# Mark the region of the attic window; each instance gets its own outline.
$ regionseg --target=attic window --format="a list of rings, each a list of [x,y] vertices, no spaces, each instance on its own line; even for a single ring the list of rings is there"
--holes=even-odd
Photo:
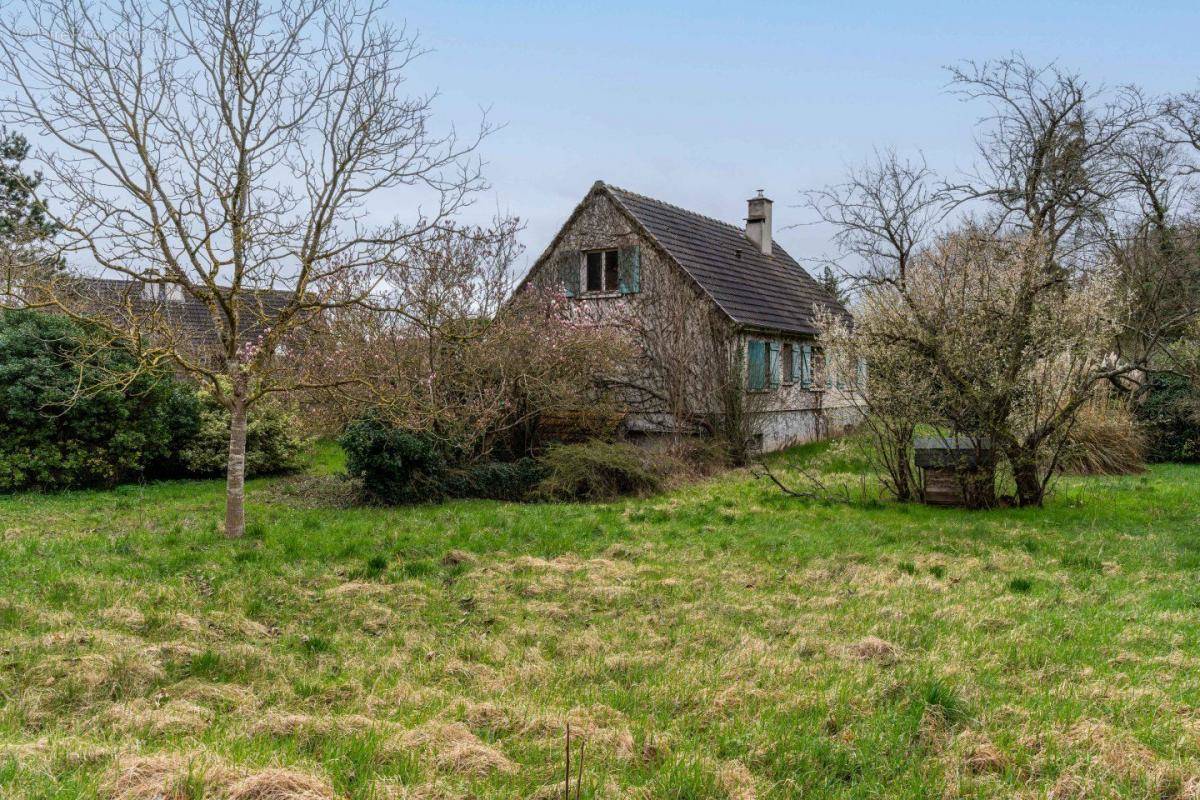
[[[618,250],[591,251],[586,253],[586,279],[585,290],[589,292],[614,292],[619,291],[620,287],[619,263]]]

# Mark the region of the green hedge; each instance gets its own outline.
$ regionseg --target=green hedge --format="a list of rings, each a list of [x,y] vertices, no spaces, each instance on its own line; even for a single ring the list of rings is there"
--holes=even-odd
[[[434,502],[450,498],[480,498],[516,501],[525,500],[546,473],[539,463],[530,458],[507,461],[467,462],[457,450],[431,434],[391,426],[374,413],[370,413],[348,426],[339,441],[346,454],[347,473],[360,480],[367,500],[376,503],[394,505]]]
[[[1160,373],[1152,376],[1150,388],[1136,408],[1136,416],[1147,437],[1147,460],[1153,462],[1200,462],[1200,400],[1190,382],[1184,377],[1172,374]]]
[[[27,311],[4,310],[0,316],[0,491],[108,486],[138,477],[153,468],[168,465],[179,444],[175,432],[186,426],[177,416],[187,414],[186,402],[176,398],[180,390],[168,373],[144,372],[126,384],[119,376],[136,373],[134,356],[126,350],[104,345],[99,336],[66,318]]]
[[[339,441],[346,454],[348,473],[361,482],[367,501],[384,504],[410,504],[456,498],[481,498],[515,501],[536,500],[559,501],[604,501],[628,494],[652,493],[662,486],[662,472],[648,453],[630,445],[593,440],[585,443],[552,445],[542,457],[468,463],[451,447],[429,433],[393,427],[376,414],[370,414],[349,425]]]
[[[1,310],[0,315],[0,492],[106,487],[131,480],[217,474],[225,468],[229,418],[213,400],[165,370],[139,370],[133,353],[105,341],[98,331],[64,317],[31,311]],[[251,415],[247,462],[253,473],[287,470],[297,464],[302,444],[293,433],[294,421],[279,407],[269,406]]]

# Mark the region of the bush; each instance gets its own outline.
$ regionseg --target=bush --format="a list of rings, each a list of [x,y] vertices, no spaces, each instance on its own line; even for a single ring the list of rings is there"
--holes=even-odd
[[[438,441],[431,435],[390,426],[377,415],[372,413],[349,425],[338,441],[346,453],[347,473],[362,481],[363,491],[369,501],[390,504],[405,504],[443,499],[447,494],[446,485],[452,461]]]
[[[1171,374],[1155,374],[1150,379],[1150,389],[1135,410],[1137,418],[1147,439],[1147,459],[1152,462],[1200,462],[1200,401],[1187,378]]]
[[[537,487],[536,494],[541,499],[563,501],[607,501],[623,495],[651,493],[660,489],[663,482],[662,474],[653,468],[652,459],[646,452],[632,445],[594,440],[586,443],[552,445],[541,460],[546,474]]]
[[[370,414],[349,425],[339,440],[346,454],[347,472],[361,483],[363,493],[368,501],[386,504],[406,504],[468,497],[518,501],[526,499],[546,473],[538,462],[528,457],[510,462],[490,461],[467,464],[462,454],[428,433],[392,427],[375,414]]]
[[[29,311],[0,310],[0,491],[104,487],[144,476],[170,461],[190,427],[187,418],[186,390],[164,371],[137,371],[137,362],[129,350],[105,344],[97,332],[64,317]]]
[[[546,476],[546,469],[537,461],[531,458],[524,458],[511,462],[489,461],[453,470],[447,475],[444,492],[447,496],[464,498],[468,497],[512,501],[525,501]]]
[[[247,420],[246,476],[250,477],[289,472],[300,468],[305,442],[295,432],[299,427],[296,418],[280,403],[264,399],[252,407]],[[196,424],[179,453],[179,462],[185,475],[214,476],[223,474],[227,468],[230,428],[229,412],[208,391],[195,391]]]
[[[1125,402],[1103,395],[1081,407],[1068,433],[1060,455],[1059,466],[1062,471],[1084,475],[1110,475],[1131,474],[1143,471],[1145,462],[1146,439]]]

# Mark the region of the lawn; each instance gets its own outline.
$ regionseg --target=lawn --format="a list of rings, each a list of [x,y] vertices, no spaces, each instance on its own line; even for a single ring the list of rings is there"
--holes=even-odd
[[[789,498],[746,472],[734,472],[652,498],[583,506],[461,502],[407,509],[340,509],[296,502],[276,479],[251,482],[248,537],[240,542],[220,538],[221,482],[189,482],[0,500],[0,795],[7,798],[314,800],[321,798],[560,798],[565,723],[584,741],[582,798],[1013,797],[1196,797],[1200,790],[1200,467],[1163,466],[1137,477],[1064,479],[1044,510],[951,511],[917,507],[821,504]],[[791,455],[831,474],[854,467],[821,446]],[[336,454],[325,449],[314,461],[320,471],[336,470]]]

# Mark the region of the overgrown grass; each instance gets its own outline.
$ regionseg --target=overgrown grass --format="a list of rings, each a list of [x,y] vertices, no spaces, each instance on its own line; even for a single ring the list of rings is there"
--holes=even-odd
[[[585,740],[584,798],[1012,797],[1194,797],[1200,789],[1200,468],[1164,466],[1134,477],[1065,479],[1046,508],[969,513],[920,507],[819,505],[786,497],[742,471],[660,496],[602,505],[516,505],[478,501],[397,510],[296,507],[264,480],[250,482],[249,534],[242,542],[220,539],[221,482],[189,482],[0,500],[0,796],[6,798],[357,798],[551,797],[560,786],[564,724]],[[860,469],[853,453],[820,446],[799,454],[832,475]],[[321,473],[337,471],[337,449],[324,447],[316,460]]]

